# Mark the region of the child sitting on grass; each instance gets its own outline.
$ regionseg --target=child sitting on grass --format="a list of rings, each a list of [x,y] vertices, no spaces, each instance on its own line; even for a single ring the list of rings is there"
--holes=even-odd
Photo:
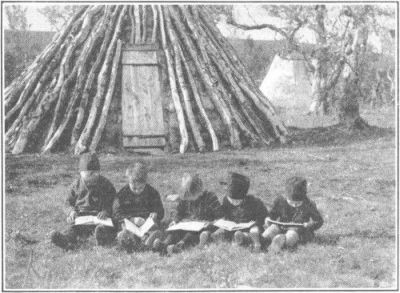
[[[229,175],[227,189],[227,195],[224,197],[222,205],[223,215],[224,219],[238,223],[247,223],[255,220],[255,225],[249,229],[237,231],[228,231],[220,228],[210,235],[214,241],[222,240],[226,240],[230,241],[234,240],[234,245],[252,245],[254,253],[261,251],[260,234],[265,217],[268,216],[268,211],[262,201],[251,195],[247,195],[250,183],[249,177],[236,173],[232,172]]]
[[[147,179],[148,171],[145,162],[140,161],[127,168],[126,175],[128,182],[117,194],[116,198],[113,205],[113,214],[114,220],[118,222],[118,227],[120,231],[117,236],[117,240],[120,247],[130,252],[136,249],[143,248],[151,248],[153,243],[154,239],[161,236],[161,232],[158,228],[160,222],[164,216],[164,208],[158,191],[147,183]],[[123,223],[124,219],[128,219],[138,227],[142,226],[149,217],[153,219],[155,224],[150,231],[140,238],[131,232],[126,230]]]
[[[194,175],[185,174],[182,179],[180,198],[177,209],[174,221],[170,225],[170,226],[182,221],[212,221],[221,217],[222,215],[221,206],[215,194],[206,190],[204,190],[202,181],[198,174]],[[196,232],[192,232],[179,230],[167,232],[166,238],[162,242],[159,238],[155,240],[153,246],[153,250],[163,254],[167,253],[169,255],[180,252],[186,247],[198,244],[202,248],[206,242],[209,235],[208,231]]]
[[[315,230],[319,229],[323,224],[323,219],[317,209],[316,204],[307,197],[307,182],[305,178],[299,177],[291,177],[286,182],[286,197],[280,196],[275,199],[270,215],[265,221],[266,229],[262,236],[267,247],[271,245],[270,250],[273,252],[279,252],[283,247],[291,248],[295,247],[298,243],[304,243],[313,239]],[[268,220],[277,220],[284,223],[298,223],[302,225],[301,227],[295,226],[287,226],[276,224],[271,224]]]
[[[91,215],[96,216],[100,219],[105,219],[111,217],[112,209],[112,205],[116,192],[114,187],[111,182],[104,177],[100,175],[100,164],[96,154],[85,153],[80,157],[79,168],[81,176],[74,181],[68,195],[67,202],[69,209],[67,220],[69,226],[65,231],[61,232],[55,231],[51,233],[51,240],[55,245],[67,250],[76,248],[78,242],[78,238],[86,238],[94,232],[97,245],[101,245],[110,244],[115,237],[115,228],[102,225],[74,225],[75,217]]]

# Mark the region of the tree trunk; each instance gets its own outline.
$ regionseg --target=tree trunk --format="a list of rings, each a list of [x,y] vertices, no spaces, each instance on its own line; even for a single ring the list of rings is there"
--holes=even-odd
[[[49,46],[39,55],[28,69],[21,74],[20,78],[17,78],[10,86],[6,88],[5,99],[5,109],[8,115],[10,107],[17,108],[23,104],[24,99],[29,94],[36,82],[40,77],[42,72],[46,69],[46,67],[66,39],[69,33],[74,30],[74,28],[78,27],[83,20],[81,17],[88,7],[84,6],[78,13],[73,16],[65,27],[64,30],[55,36]]]
[[[85,15],[82,26],[79,32],[73,39],[70,44],[64,57],[62,63],[63,64],[62,69],[65,73],[66,78],[62,85],[51,124],[45,142],[45,148],[51,139],[58,124],[63,115],[65,103],[65,99],[67,98],[67,93],[69,90],[69,86],[75,81],[78,70],[81,63],[85,61],[86,56],[82,52],[78,59],[73,67],[72,72],[70,69],[70,65],[71,61],[74,57],[75,49],[82,44],[88,37],[92,28],[93,28],[92,20],[97,12],[101,11],[104,8],[100,6],[101,7],[95,7],[88,9]],[[91,50],[90,46],[88,49]]]
[[[183,61],[183,63],[185,67],[188,80],[196,102],[196,104],[203,119],[206,125],[206,127],[209,133],[212,143],[212,150],[214,151],[218,151],[219,149],[219,143],[213,127],[211,122],[205,110],[196,84],[191,71],[180,46],[179,47],[179,54],[180,54]]]
[[[167,48],[166,35],[166,29],[164,23],[164,9],[163,11],[159,5],[160,24],[161,36],[162,44],[166,58],[169,81],[171,92],[171,97],[172,97],[177,116],[179,127],[181,139],[180,146],[180,153],[186,152],[189,142],[188,134],[186,126],[185,121],[184,115],[179,96],[176,83],[176,79],[174,69],[173,62],[168,46]],[[168,30],[170,33],[170,23],[168,17],[165,21]]]
[[[200,133],[200,128],[195,119],[195,116],[193,112],[190,100],[190,97],[188,89],[182,67],[182,60],[180,55],[178,46],[179,46],[178,40],[171,39],[173,44],[175,61],[175,65],[178,81],[183,97],[185,112],[187,117],[196,143],[199,151],[202,152],[205,150],[205,145]]]
[[[135,29],[135,44],[140,44],[141,38],[141,27],[140,14],[139,5],[134,5],[134,11]]]
[[[98,40],[104,36],[106,25],[105,19],[108,19],[108,15],[111,13],[109,5],[106,8],[105,17],[101,23],[96,25],[95,30],[91,34],[89,38],[87,43],[80,53],[80,56],[76,64],[76,69],[73,71],[76,71],[77,79],[76,84],[69,100],[67,106],[63,112],[63,119],[60,123],[57,128],[54,132],[50,132],[51,128],[49,131],[49,139],[45,141],[44,147],[42,148],[42,152],[47,152],[51,150],[58,141],[62,135],[66,127],[72,119],[74,111],[81,95],[81,91],[85,81],[86,81],[87,70],[86,68],[88,61],[87,59],[93,54],[94,47]]]
[[[114,54],[114,58],[111,71],[111,79],[109,84],[108,89],[102,109],[102,112],[98,122],[97,128],[93,136],[92,141],[90,147],[90,151],[95,152],[96,150],[105,126],[110,106],[113,97],[116,80],[119,64],[121,53],[121,48],[122,44],[120,40],[118,40],[116,49]]]
[[[197,18],[197,22],[201,24],[210,40],[212,41],[223,58],[233,71],[235,78],[239,80],[238,84],[244,92],[267,118],[266,121],[269,121],[269,126],[279,140],[283,143],[285,142],[284,136],[287,135],[287,130],[277,115],[273,106],[268,99],[267,100],[247,72],[242,62],[238,59],[232,46],[213,25],[212,21],[204,12],[199,10],[199,8],[195,6],[191,6],[193,13]]]
[[[180,153],[186,152],[189,144],[200,151],[208,149],[219,150],[221,144],[240,149],[242,144],[267,143],[276,139],[283,141],[286,129],[276,115],[272,105],[259,91],[236,56],[231,47],[201,13],[201,8],[186,6],[149,6],[140,4],[112,6],[99,5],[86,7],[73,17],[62,33],[56,35],[52,42],[28,68],[5,90],[6,120],[6,148],[16,154],[26,151],[30,148],[44,152],[52,151],[69,139],[73,151],[77,154],[87,151],[97,151],[106,125],[116,83],[122,43],[161,43],[165,56],[165,62],[172,99],[178,121],[180,134]],[[126,28],[121,32],[126,23],[132,29]],[[208,95],[207,104],[202,99]],[[35,139],[36,145],[28,142]]]
[[[121,29],[121,25],[127,6],[123,6],[122,10],[119,16],[115,29],[111,43],[108,47],[104,63],[102,67],[98,76],[97,89],[96,96],[94,97],[88,119],[85,126],[75,147],[75,154],[80,154],[87,150],[92,131],[99,111],[102,104],[107,85],[109,80],[108,76],[110,64],[113,59],[113,55]]]
[[[225,102],[221,94],[222,91],[219,86],[220,82],[214,82],[219,80],[218,76],[212,71],[213,69],[212,65],[209,61],[205,48],[200,47],[200,56],[197,52],[193,43],[189,38],[179,16],[177,16],[172,7],[166,7],[169,13],[168,12],[167,18],[172,18],[180,35],[180,38],[186,46],[186,50],[190,53],[191,57],[195,64],[198,72],[202,79],[207,90],[210,95],[215,106],[221,117],[228,129],[229,133],[230,143],[233,148],[240,148],[242,147],[237,127],[230,111],[229,107]]]
[[[53,106],[53,105],[56,100],[56,96],[50,94],[51,90],[56,86],[57,78],[54,78],[52,83],[44,93],[43,92],[43,97],[40,97],[40,102],[35,111],[29,118],[29,123],[23,125],[19,131],[15,133],[16,138],[16,142],[12,146],[12,140],[10,137],[8,144],[12,149],[12,154],[19,154],[25,151],[26,146],[29,140],[39,124],[43,118],[49,111]]]
[[[107,49],[110,45],[112,34],[114,28],[118,17],[119,9],[115,9],[112,16],[107,28],[105,35],[95,62],[92,66],[87,79],[78,110],[77,117],[73,129],[71,139],[71,147],[74,148],[81,134],[81,130],[85,115],[89,110],[87,106],[89,105],[90,92],[92,88],[96,78],[99,70],[104,61],[104,57],[106,53]]]
[[[348,51],[351,53],[348,59],[348,64],[345,66],[343,74],[344,79],[343,94],[339,101],[338,110],[338,115],[339,123],[344,126],[349,130],[362,130],[369,127],[367,123],[360,117],[358,100],[359,84],[359,76],[361,68],[360,60],[364,56],[360,55],[365,53],[365,50],[362,50],[361,44],[365,44],[368,36],[368,31],[366,26],[361,24],[353,24],[354,28],[354,35],[351,47]]]
[[[152,12],[153,16],[153,25],[151,39],[151,43],[155,43],[156,42],[157,34],[158,16],[157,10],[155,6],[153,5],[151,5]]]

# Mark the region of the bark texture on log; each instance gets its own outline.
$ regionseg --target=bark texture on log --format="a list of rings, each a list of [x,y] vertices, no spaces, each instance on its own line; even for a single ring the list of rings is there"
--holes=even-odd
[[[71,147],[74,148],[79,138],[82,129],[82,125],[84,121],[85,115],[88,111],[87,107],[90,101],[90,92],[95,82],[96,75],[100,69],[101,66],[104,61],[104,57],[109,46],[112,35],[113,29],[115,26],[119,11],[119,9],[114,9],[114,11],[110,21],[108,22],[108,26],[102,43],[100,49],[100,50],[94,63],[92,66],[87,79],[78,110],[77,117],[72,131],[71,142]]]
[[[135,4],[131,5],[93,5],[85,6],[71,18],[64,28],[35,60],[4,92],[6,132],[6,149],[16,155],[30,150],[48,152],[69,148],[77,154],[88,151],[97,151],[103,138],[115,93],[119,92],[116,88],[121,56],[125,44],[138,45],[145,44],[160,45],[166,58],[162,58],[173,105],[178,123],[180,140],[179,150],[182,154],[191,147],[200,152],[208,150],[217,151],[223,146],[239,149],[246,145],[261,143],[266,144],[277,140],[284,142],[287,132],[268,99],[263,96],[237,57],[233,48],[216,28],[204,9],[196,6],[168,5],[167,6]],[[31,138],[38,142],[34,147],[30,142]]]
[[[101,115],[99,119],[98,124],[93,136],[90,147],[90,151],[95,152],[97,148],[99,142],[105,126],[112,98],[113,97],[117,74],[121,53],[121,47],[122,45],[120,40],[118,40],[114,55],[111,72],[111,78],[105,98],[105,101],[102,110]]]
[[[121,25],[127,6],[124,6],[121,11],[116,26],[111,43],[108,48],[106,54],[106,58],[98,76],[97,83],[97,91],[96,95],[93,100],[92,106],[85,126],[75,147],[75,154],[80,154],[87,151],[89,141],[91,137],[91,133],[95,123],[98,113],[101,109],[100,108],[103,103],[104,94],[106,91],[106,87],[108,83],[109,77],[108,78],[110,64],[113,57],[113,53],[117,44],[118,39],[121,29]]]
[[[174,70],[173,62],[168,46],[167,48],[166,33],[166,28],[169,32],[171,29],[170,23],[168,17],[165,21],[166,25],[164,23],[164,10],[159,6],[160,23],[161,37],[162,44],[166,59],[169,81],[170,88],[173,101],[179,125],[180,137],[181,140],[179,149],[180,153],[186,152],[189,142],[188,134],[187,130],[183,111],[178,92],[176,82],[176,78]]]
[[[68,104],[64,111],[64,116],[56,131],[52,132],[52,128],[50,128],[48,137],[50,138],[45,141],[45,145],[42,149],[42,152],[47,152],[51,150],[58,141],[64,131],[66,127],[69,123],[73,116],[74,110],[76,107],[77,101],[79,101],[81,90],[83,86],[86,79],[87,73],[86,67],[87,65],[87,60],[94,50],[97,40],[103,36],[107,24],[105,20],[107,20],[110,13],[110,7],[106,7],[105,16],[102,23],[98,24],[95,30],[93,30],[91,35],[87,43],[83,49],[80,55],[75,68],[77,78],[77,82],[73,91],[72,96],[69,100]],[[61,93],[59,98],[61,100]]]
[[[228,129],[231,147],[240,149],[242,147],[239,135],[239,131],[236,125],[236,121],[232,118],[232,114],[227,104],[224,100],[221,94],[222,90],[220,84],[220,80],[213,67],[210,61],[205,48],[200,39],[196,41],[199,47],[199,53],[192,41],[188,36],[183,24],[180,19],[180,16],[176,14],[175,8],[168,7],[168,17],[173,19],[180,37],[196,66],[199,74],[201,77],[219,113]]]
[[[58,34],[54,36],[53,40],[43,52],[39,55],[28,69],[23,72],[20,77],[13,81],[9,87],[5,91],[5,110],[7,115],[11,106],[13,106],[17,99],[22,101],[26,96],[23,94],[17,95],[22,91],[29,93],[30,89],[36,82],[47,65],[59,49],[65,40],[68,35],[74,27],[78,27],[82,21],[81,16],[86,10],[88,6],[84,6],[78,13],[73,16],[62,31]]]
[[[218,151],[219,149],[219,144],[218,139],[215,133],[215,131],[202,103],[198,88],[192,75],[191,71],[180,46],[178,44],[178,47],[179,53],[181,57],[186,70],[186,75],[189,81],[191,89],[193,93],[196,104],[203,119],[206,125],[206,127],[209,133],[212,143],[212,150],[214,151]]]

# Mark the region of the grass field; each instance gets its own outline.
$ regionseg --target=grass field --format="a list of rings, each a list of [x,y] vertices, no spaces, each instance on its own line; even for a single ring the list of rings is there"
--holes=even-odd
[[[54,229],[62,229],[65,225],[64,203],[67,187],[77,174],[77,157],[62,154],[45,156],[26,155],[6,157],[6,194],[5,198],[6,216],[5,234],[6,252],[6,288],[111,288],[128,289],[151,288],[282,288],[371,288],[375,287],[388,288],[396,286],[396,246],[395,143],[394,136],[390,135],[341,145],[252,149],[204,154],[146,156],[151,165],[150,183],[159,190],[163,198],[170,193],[175,193],[180,176],[185,172],[199,172],[209,189],[214,191],[222,198],[225,187],[219,183],[230,169],[249,175],[252,180],[250,193],[259,196],[269,208],[274,197],[284,191],[283,182],[289,176],[296,174],[304,175],[310,182],[309,194],[323,214],[325,221],[314,242],[277,255],[266,253],[254,254],[243,248],[213,244],[202,250],[194,248],[172,257],[163,257],[150,252],[127,254],[114,247],[108,248],[95,247],[93,238],[77,251],[65,252],[49,244],[48,233]],[[124,183],[123,171],[137,156],[124,153],[113,155],[101,154],[102,173],[111,180],[119,190]],[[393,128],[393,111],[390,117],[385,113],[380,116],[371,114],[374,124]],[[39,241],[33,244],[26,244],[20,235]],[[168,217],[173,204],[164,201]]]

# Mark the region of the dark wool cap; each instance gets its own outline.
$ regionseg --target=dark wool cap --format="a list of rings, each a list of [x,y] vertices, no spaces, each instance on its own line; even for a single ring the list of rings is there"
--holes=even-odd
[[[232,198],[233,199],[243,199],[246,195],[248,191],[250,183],[250,181],[248,177],[234,172],[230,172],[228,176],[228,196]]]
[[[99,160],[96,154],[92,153],[85,153],[81,155],[79,165],[79,170],[82,171],[96,171],[100,170],[100,165]]]
[[[294,177],[288,178],[286,181],[286,194],[288,199],[294,201],[300,201],[304,200],[307,194],[307,181],[305,178],[296,176]]]

